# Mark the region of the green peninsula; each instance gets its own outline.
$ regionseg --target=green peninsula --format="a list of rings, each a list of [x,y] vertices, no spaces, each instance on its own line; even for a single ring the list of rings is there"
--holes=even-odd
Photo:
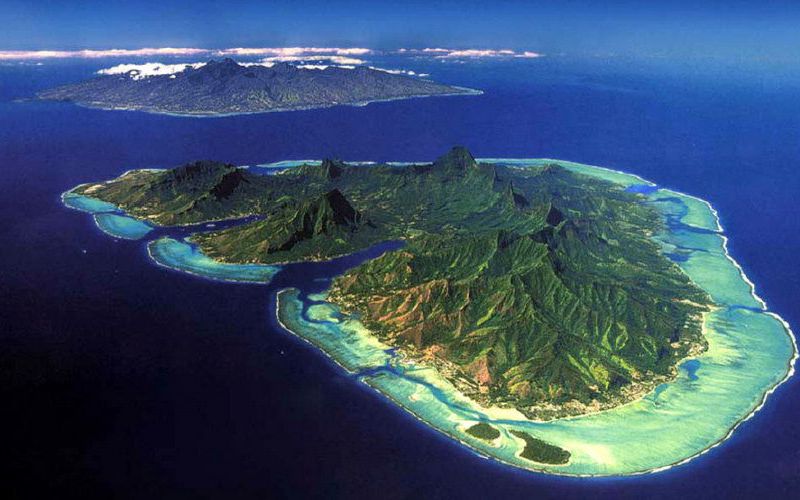
[[[388,240],[402,240],[403,247],[361,265],[336,278],[327,298],[345,314],[356,317],[382,342],[399,350],[405,358],[434,368],[462,393],[481,405],[516,409],[530,419],[545,420],[591,413],[635,400],[676,376],[678,363],[707,349],[702,319],[715,305],[710,296],[664,255],[654,236],[665,230],[657,208],[623,186],[550,163],[537,168],[477,162],[467,150],[458,146],[432,163],[412,165],[360,165],[331,160],[266,175],[224,163],[203,161],[164,171],[136,170],[108,182],[78,186],[73,192],[112,203],[131,215],[158,225],[180,225],[252,216],[257,220],[223,230],[195,234],[190,240],[215,261],[237,264],[269,264],[326,259],[354,252]],[[527,434],[527,447],[556,464],[566,457]]]

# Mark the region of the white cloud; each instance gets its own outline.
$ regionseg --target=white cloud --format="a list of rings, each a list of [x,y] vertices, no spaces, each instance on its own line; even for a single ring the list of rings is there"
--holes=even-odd
[[[86,59],[112,57],[172,56],[212,55],[223,56],[312,56],[316,55],[339,56],[356,56],[369,54],[373,52],[371,49],[358,47],[282,47],[260,48],[229,48],[221,49],[160,47],[156,48],[125,49],[47,50],[19,51],[0,51],[0,60],[20,60],[62,58],[82,58]]]
[[[439,59],[468,59],[491,58],[536,58],[543,55],[532,51],[517,51],[509,49],[450,49],[437,47],[435,48],[411,49],[400,49],[396,53],[405,54],[412,54],[430,56]]]
[[[303,56],[310,57],[317,55],[328,55],[345,56],[364,55],[372,53],[371,49],[355,47],[349,47],[345,48],[337,47],[263,47],[261,48],[235,48],[223,49],[215,51],[216,54],[221,55],[256,56],[294,56],[299,57]]]
[[[331,56],[330,61],[336,64],[343,65],[360,65],[366,62],[362,59],[344,56]]]
[[[24,51],[0,51],[0,60],[22,60],[39,59],[62,58],[85,58],[122,57],[127,56],[131,57],[148,56],[183,56],[205,54],[211,53],[208,49],[190,48],[178,48],[164,47],[162,48],[120,49],[94,50],[78,50],[74,51],[54,50]]]
[[[340,55],[366,55],[372,53],[372,49],[360,48],[347,48],[343,49],[338,49],[337,54]]]
[[[98,70],[96,74],[107,75],[126,75],[135,80],[142,80],[149,77],[169,75],[172,79],[178,74],[190,68],[198,69],[208,64],[204,62],[173,64],[165,64],[153,62],[140,64],[121,64],[111,67]],[[311,63],[309,64],[296,64],[296,68],[316,70],[324,70],[330,67],[346,69],[355,69],[356,65]],[[259,66],[270,67],[274,66],[276,61],[272,60],[264,60],[257,62],[239,62],[238,64],[246,67]],[[297,61],[303,63],[300,58],[293,58],[290,56],[282,56],[281,60]]]
[[[330,68],[348,69],[351,70],[356,68],[358,66],[352,65],[338,65],[316,64],[299,64],[294,66],[303,69],[320,70],[324,70]]]
[[[203,66],[207,63],[171,64],[163,64],[154,63],[134,64],[122,64],[107,68],[97,71],[98,74],[107,75],[128,75],[135,80],[139,80],[153,76],[168,75],[176,76],[174,75],[183,71],[189,68],[198,68]]]
[[[327,65],[315,64],[314,64],[304,64],[300,65],[296,65],[297,68],[315,70],[324,70],[332,66]]]
[[[412,70],[396,69],[389,69],[371,66],[368,68],[375,70],[397,75],[402,75],[422,77],[423,78],[431,75],[427,73],[418,73]]]
[[[261,61],[257,62],[236,62],[241,66],[248,67],[257,66],[261,66],[269,68],[275,65],[275,63],[273,62]]]
[[[261,61],[274,63],[277,62],[327,62],[338,65],[360,65],[367,62],[361,59],[345,56],[332,55],[328,56],[280,55],[265,58]]]
[[[364,60],[358,57],[376,53],[372,49],[360,47],[266,47],[214,49],[198,48],[151,47],[138,49],[66,50],[0,51],[0,60],[34,60],[62,58],[82,58],[87,59],[113,57],[182,56],[261,56],[274,61],[282,60],[293,61],[313,61],[326,60],[333,64],[350,65],[365,64]],[[514,58],[540,58],[542,54],[531,51],[519,51],[507,49],[451,49],[439,47],[416,49],[401,48],[394,52],[398,54],[428,56],[440,59]]]
[[[437,57],[446,58],[453,58],[466,57],[471,58],[492,57],[513,56],[515,53],[511,50],[497,50],[487,49],[483,50],[479,49],[468,49],[466,50],[453,50]]]

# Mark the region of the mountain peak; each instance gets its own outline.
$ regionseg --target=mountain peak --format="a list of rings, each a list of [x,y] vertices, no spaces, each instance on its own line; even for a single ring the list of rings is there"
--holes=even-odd
[[[281,61],[271,64],[273,65],[268,67],[275,72],[281,72],[285,71],[298,70],[297,66],[285,61]]]
[[[329,217],[338,225],[355,225],[360,221],[361,217],[359,212],[355,210],[343,194],[337,189],[333,189],[322,196],[323,201],[330,209]]]
[[[337,189],[333,189],[315,199],[302,204],[296,214],[295,219],[300,229],[298,234],[304,239],[319,234],[328,233],[337,228],[348,228],[354,231],[362,221],[361,213],[355,210],[343,194]]]
[[[331,180],[336,178],[340,176],[342,172],[343,168],[345,164],[339,160],[325,159],[321,165],[322,171],[325,178]]]
[[[505,196],[508,201],[513,208],[526,208],[529,204],[527,198],[523,195],[516,192],[514,188],[513,181],[509,181],[506,185],[505,192]]]
[[[239,64],[234,60],[230,58],[223,58],[225,59],[218,60],[210,59],[205,65],[198,68],[197,72],[201,74],[205,74],[213,76],[215,78],[222,78],[236,75],[246,69],[246,67]]]
[[[165,177],[168,181],[181,182],[192,181],[198,179],[214,179],[236,169],[233,165],[211,160],[201,160],[189,163],[169,171]]]
[[[441,168],[451,170],[466,171],[477,167],[477,163],[468,149],[462,146],[454,146],[449,152],[436,159],[433,164],[435,168]]]
[[[555,207],[556,206],[551,205],[547,215],[546,220],[547,224],[555,227],[565,220],[565,217],[563,213]]]
[[[208,65],[212,66],[217,65],[225,65],[232,66],[230,65],[240,66],[235,60],[229,57],[225,57],[225,58],[218,60],[214,59],[210,59],[206,64],[208,67]]]

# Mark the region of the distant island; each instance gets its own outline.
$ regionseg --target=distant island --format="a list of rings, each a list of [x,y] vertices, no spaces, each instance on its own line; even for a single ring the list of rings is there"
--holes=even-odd
[[[338,105],[360,105],[372,102],[432,96],[480,94],[479,91],[436,83],[426,79],[388,72],[363,66],[348,67],[334,66],[298,66],[283,62],[270,65],[258,64],[241,64],[227,58],[220,61],[212,60],[204,64],[188,64],[166,74],[145,75],[134,69],[124,73],[102,74],[88,80],[43,91],[37,94],[39,100],[69,101],[87,107],[116,110],[132,110],[193,116],[208,116],[296,110],[328,107]]]
[[[619,475],[661,470],[688,460],[728,438],[739,423],[758,410],[775,387],[791,375],[796,351],[788,325],[767,309],[730,255],[715,212],[705,201],[665,189],[630,174],[558,160],[477,159],[459,146],[431,163],[361,164],[330,160],[245,167],[203,160],[168,170],[132,170],[113,180],[79,185],[63,195],[65,205],[93,214],[99,228],[116,238],[146,239],[149,256],[161,266],[218,280],[267,284],[277,325],[320,348],[354,377],[381,392],[429,425],[482,454],[522,468],[572,475]]]

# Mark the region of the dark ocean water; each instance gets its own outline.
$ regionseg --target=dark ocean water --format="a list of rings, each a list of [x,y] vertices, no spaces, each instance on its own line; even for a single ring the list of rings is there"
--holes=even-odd
[[[3,463],[0,485],[5,499],[46,494],[68,497],[193,498],[311,497],[464,497],[563,498],[793,496],[800,485],[800,396],[796,377],[783,385],[754,418],[744,424],[728,442],[686,465],[655,475],[618,479],[568,479],[521,471],[485,460],[423,425],[347,374],[309,345],[276,329],[265,287],[212,282],[153,266],[140,242],[115,241],[100,232],[88,216],[62,207],[58,195],[79,182],[105,179],[131,168],[164,167],[206,157],[242,164],[330,156],[353,160],[429,160],[460,143],[480,157],[551,157],[627,170],[668,187],[707,199],[717,208],[731,241],[730,248],[772,310],[800,329],[800,223],[797,198],[800,189],[800,80],[781,75],[708,68],[561,61],[557,59],[517,63],[436,64],[413,61],[402,63],[445,81],[486,90],[483,96],[424,99],[321,110],[208,119],[193,119],[84,109],[62,104],[11,102],[44,87],[84,77],[94,68],[82,63],[0,67],[0,378]]]

